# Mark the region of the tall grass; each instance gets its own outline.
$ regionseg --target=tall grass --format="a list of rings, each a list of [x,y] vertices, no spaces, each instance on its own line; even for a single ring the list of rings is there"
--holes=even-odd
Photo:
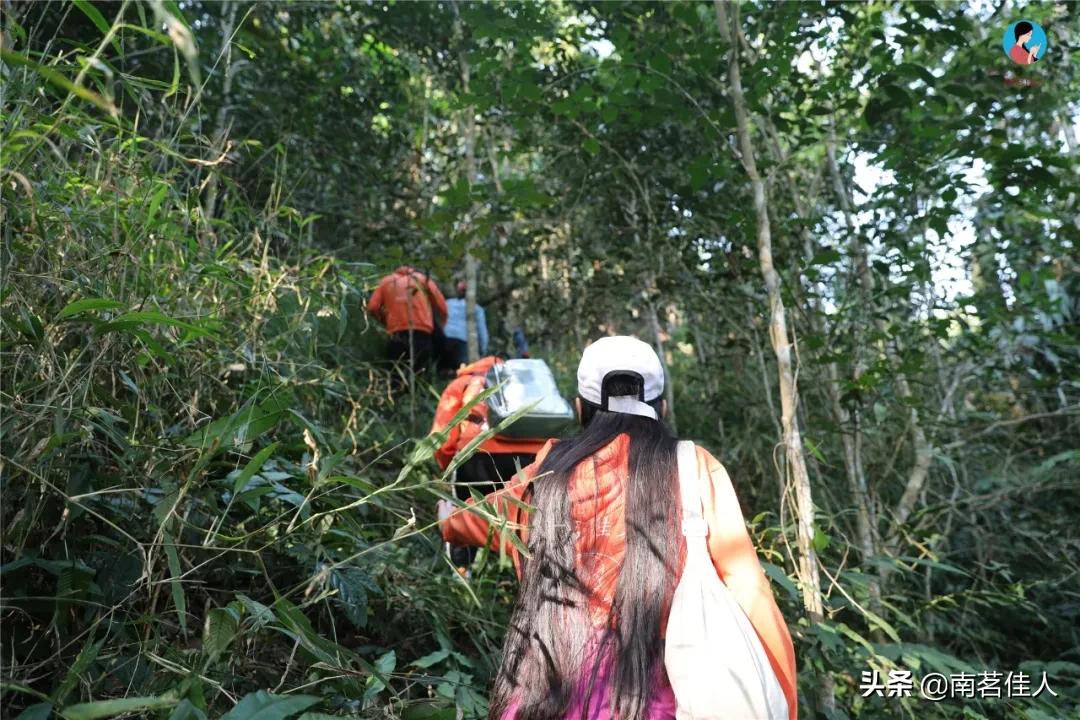
[[[428,716],[483,713],[482,688],[498,641],[499,609],[490,598],[507,590],[490,579],[466,591],[446,567],[433,531],[425,444],[402,473],[406,438],[419,429],[397,405],[362,312],[363,293],[376,275],[374,267],[327,258],[305,244],[305,219],[279,200],[250,206],[240,192],[224,192],[213,221],[202,213],[203,189],[214,172],[212,143],[191,120],[197,91],[151,77],[125,77],[119,92],[107,92],[123,66],[122,54],[103,59],[100,47],[65,48],[58,56],[8,50],[4,55],[2,331],[0,353],[3,554],[3,698],[4,716],[89,718],[134,713],[177,717],[284,717],[304,710],[370,714],[381,707]],[[143,43],[167,42],[147,19]],[[15,17],[7,17],[9,37],[27,37]],[[75,65],[79,51],[96,62]]]

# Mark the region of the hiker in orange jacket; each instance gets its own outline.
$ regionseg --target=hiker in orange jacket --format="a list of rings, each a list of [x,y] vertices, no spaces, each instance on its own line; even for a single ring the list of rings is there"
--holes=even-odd
[[[431,433],[448,431],[446,439],[435,454],[436,461],[443,470],[447,469],[455,456],[488,428],[488,406],[482,401],[473,405],[467,417],[455,426],[450,426],[450,422],[459,411],[475,399],[485,388],[485,378],[489,368],[504,361],[496,356],[489,356],[459,368],[455,379],[444,389],[435,413]],[[501,488],[517,470],[530,464],[546,441],[508,438],[493,436],[479,445],[471,456],[457,468],[454,484],[455,495],[461,500],[468,500],[474,491],[482,496]],[[451,543],[450,556],[454,564],[463,569],[471,563],[478,543],[463,544]]]
[[[531,463],[545,441],[508,438],[493,436],[481,444],[473,455],[458,470],[458,482],[455,487],[457,496],[463,500],[470,497],[470,486],[485,494],[501,486],[513,476],[517,463],[523,467]],[[486,374],[492,366],[504,361],[496,356],[488,356],[458,369],[456,378],[447,385],[443,392],[436,410],[431,433],[446,431],[455,414],[484,390]],[[455,456],[487,428],[488,410],[486,403],[480,402],[473,406],[468,416],[456,426],[450,428],[446,439],[434,456],[440,467],[445,470],[450,464]]]
[[[483,510],[470,499],[462,510],[440,500],[439,523],[444,541],[459,545],[487,545],[512,557],[521,585],[491,700],[491,717],[503,720],[539,714],[560,718],[630,716],[650,720],[674,720],[678,703],[664,670],[663,653],[668,610],[686,558],[686,544],[679,532],[680,508],[675,439],[662,422],[664,371],[651,346],[629,337],[608,337],[587,347],[578,370],[577,412],[584,430],[576,437],[546,443],[535,460],[502,489],[486,496]],[[796,669],[793,643],[749,536],[734,487],[723,465],[704,448],[696,447],[697,482],[707,529],[707,549],[715,570],[752,625],[785,698],[788,720],[797,719]],[[530,550],[527,563],[508,536],[512,533]]]
[[[388,359],[394,362],[408,360],[413,371],[426,367],[431,358],[433,346],[433,333],[437,322],[440,326],[445,323],[448,312],[445,298],[433,280],[428,276],[404,264],[382,279],[370,298],[366,308],[367,312],[383,323],[390,337],[387,346]]]

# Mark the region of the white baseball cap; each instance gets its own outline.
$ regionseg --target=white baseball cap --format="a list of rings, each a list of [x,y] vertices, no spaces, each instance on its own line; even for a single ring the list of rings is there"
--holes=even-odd
[[[660,398],[663,393],[665,382],[664,370],[659,357],[651,346],[636,338],[628,336],[612,336],[599,339],[584,349],[577,373],[577,386],[580,397],[604,410],[638,415],[657,419],[656,409],[647,404]],[[604,387],[604,379],[613,373],[620,373],[640,376],[642,383],[641,395],[617,396],[607,396]]]

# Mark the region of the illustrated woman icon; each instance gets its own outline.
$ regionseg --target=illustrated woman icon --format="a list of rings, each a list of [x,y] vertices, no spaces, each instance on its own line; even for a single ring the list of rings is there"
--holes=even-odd
[[[1038,59],[1037,55],[1041,48],[1041,44],[1036,44],[1028,49],[1027,44],[1032,39],[1033,33],[1033,27],[1031,23],[1026,21],[1022,21],[1017,23],[1014,29],[1015,43],[1009,51],[1009,56],[1015,63],[1023,65],[1035,63]]]

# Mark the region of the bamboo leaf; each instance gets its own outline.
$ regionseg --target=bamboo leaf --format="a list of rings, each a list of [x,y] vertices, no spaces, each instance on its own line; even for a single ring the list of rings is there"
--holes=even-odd
[[[261,450],[249,461],[236,477],[233,482],[233,494],[235,495],[241,492],[247,484],[250,479],[259,471],[264,463],[276,449],[280,443],[274,442]]]
[[[67,720],[96,720],[126,714],[167,708],[176,704],[178,699],[167,696],[156,697],[134,697],[101,701],[82,703],[70,706],[61,711],[61,716]]]
[[[170,582],[174,604],[182,631],[186,635],[188,631],[186,617],[186,600],[181,581],[182,573],[178,554],[173,539],[167,535],[164,547],[166,554],[171,577]]]
[[[91,20],[95,25],[104,35],[108,35],[110,31],[110,24],[89,0],[73,0],[73,4]],[[123,54],[121,47],[116,37],[112,37],[110,42],[115,51],[122,56]]]
[[[101,326],[101,332],[107,332],[113,330],[124,330],[143,325],[160,325],[174,327],[186,330],[196,337],[202,337],[213,336],[213,332],[207,329],[166,315],[158,311],[137,311],[123,314],[115,318],[111,321]]]
[[[48,720],[52,714],[53,704],[46,702],[42,702],[30,706],[17,716],[15,720]]]
[[[85,298],[74,301],[65,306],[56,316],[57,320],[68,318],[86,312],[100,310],[118,309],[125,305],[118,301],[101,298]]]
[[[83,646],[60,686],[54,695],[54,701],[61,704],[79,681],[81,675],[86,672],[97,656],[104,642],[103,640],[96,643],[87,643]]]
[[[52,84],[94,105],[113,116],[117,116],[119,111],[113,104],[98,94],[80,85],[77,85],[56,70],[40,64],[21,54],[0,48],[0,60],[6,63],[28,67]]]
[[[428,668],[449,657],[450,651],[446,649],[442,649],[429,654],[411,663],[412,666],[420,668]]]
[[[274,695],[261,690],[247,695],[231,710],[220,719],[223,720],[282,720],[299,713],[317,703],[322,699],[317,696],[305,695]]]

